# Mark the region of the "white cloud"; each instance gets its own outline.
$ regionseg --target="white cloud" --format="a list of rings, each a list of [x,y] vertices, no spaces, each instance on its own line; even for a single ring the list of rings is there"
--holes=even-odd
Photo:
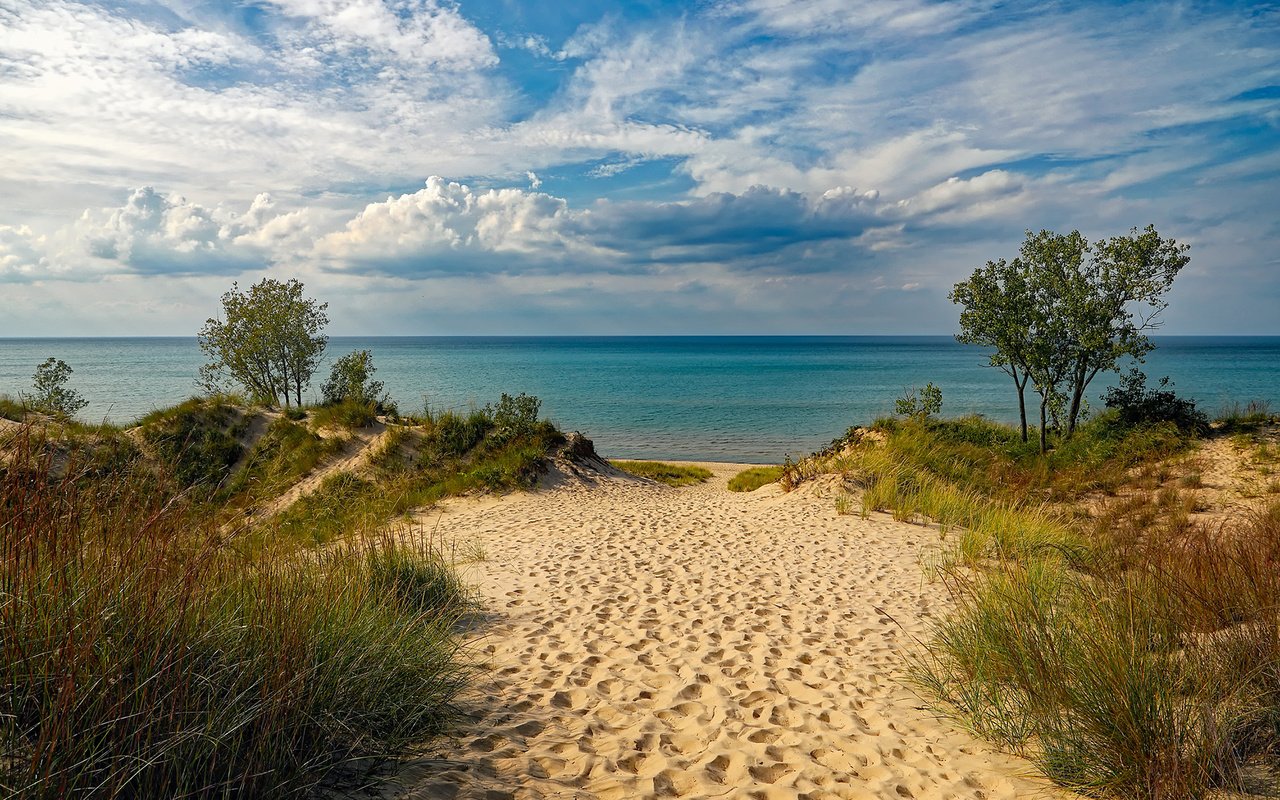
[[[48,272],[48,261],[44,253],[46,245],[45,237],[36,235],[28,226],[18,226],[0,225],[0,282],[37,280],[46,277],[52,277]]]
[[[84,255],[119,265],[102,269],[158,274],[237,273],[250,268],[264,268],[273,261],[273,251],[305,238],[308,232],[305,212],[277,213],[269,194],[259,194],[243,215],[220,208],[208,208],[176,195],[166,195],[147,185],[134,191],[121,207],[84,211],[73,230]],[[60,261],[73,261],[75,253],[61,254]]]
[[[431,176],[422,190],[368,205],[341,229],[324,236],[316,245],[315,256],[338,268],[378,265],[387,271],[412,274],[429,274],[467,269],[484,270],[483,255],[505,256],[493,268],[511,267],[516,256],[542,259],[590,249],[566,230],[572,215],[563,199],[540,193],[511,188],[476,191],[466,185]]]

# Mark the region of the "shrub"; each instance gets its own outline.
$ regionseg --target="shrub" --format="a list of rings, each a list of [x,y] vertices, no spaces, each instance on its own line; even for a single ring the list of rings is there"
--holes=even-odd
[[[539,398],[522,393],[514,397],[503,392],[496,407],[486,406],[485,412],[492,421],[494,436],[501,441],[532,434],[536,426],[541,402]]]
[[[475,410],[464,416],[451,412],[444,412],[435,419],[432,434],[436,443],[445,456],[458,457],[469,452],[483,441],[485,437],[494,427],[494,423],[489,414],[482,410]]]
[[[74,370],[62,360],[51,357],[38,366],[33,376],[33,393],[28,399],[28,405],[37,410],[70,417],[74,415],[88,404],[78,393],[65,387]]]
[[[1169,422],[1185,433],[1203,434],[1209,431],[1208,417],[1196,408],[1194,400],[1177,397],[1167,377],[1162,378],[1156,388],[1147,388],[1146,375],[1136,367],[1122,377],[1118,386],[1108,389],[1104,399],[1107,408],[1114,409],[1121,424],[1129,426]]]
[[[198,487],[204,493],[210,493],[225,480],[231,467],[243,453],[243,448],[231,431],[235,413],[230,407],[217,401],[204,401],[194,398],[175,407],[148,415],[142,422],[143,438],[154,450],[181,487]]]
[[[331,367],[330,378],[322,387],[322,396],[326,405],[338,404],[348,400],[364,405],[373,404],[381,407],[386,401],[383,382],[373,380],[372,375],[377,371],[373,365],[371,351],[361,350],[352,352],[337,359]]]
[[[930,382],[922,388],[910,387],[895,402],[895,413],[901,416],[926,418],[940,412],[943,398],[941,389]]]

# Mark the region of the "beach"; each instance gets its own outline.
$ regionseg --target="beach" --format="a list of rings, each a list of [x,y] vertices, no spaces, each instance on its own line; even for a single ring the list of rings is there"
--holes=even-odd
[[[537,492],[448,502],[417,517],[423,532],[463,551],[484,554],[465,574],[476,587],[486,615],[473,647],[491,669],[462,703],[467,717],[455,736],[400,764],[396,776],[379,790],[385,798],[605,798],[662,797],[858,798],[1006,798],[1056,794],[1023,760],[1002,753],[929,710],[908,683],[907,666],[931,620],[948,611],[947,593],[921,569],[939,540],[936,528],[897,522],[887,515],[837,515],[832,485],[819,481],[787,495],[775,484],[750,493],[729,493],[726,481],[746,465],[710,463],[714,478],[698,486],[673,488],[608,470],[556,476]]]

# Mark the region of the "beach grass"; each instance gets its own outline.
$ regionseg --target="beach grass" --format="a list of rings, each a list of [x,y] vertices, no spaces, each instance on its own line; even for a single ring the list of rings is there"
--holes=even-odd
[[[761,467],[753,467],[738,473],[728,482],[728,490],[738,492],[748,492],[753,491],[761,487],[778,481],[782,476],[783,470],[782,466],[763,466]]]
[[[862,489],[862,512],[884,511],[901,520],[938,525],[947,545],[933,573],[951,589],[956,611],[935,625],[912,666],[916,682],[942,709],[1002,746],[1029,757],[1052,781],[1087,794],[1147,798],[1193,798],[1241,787],[1247,767],[1260,761],[1275,766],[1280,747],[1280,561],[1280,504],[1222,524],[1197,520],[1199,472],[1181,479],[1172,461],[1194,446],[1194,440],[1167,425],[1122,426],[1103,413],[1043,457],[1022,442],[1016,431],[981,419],[882,421],[872,428],[853,431],[811,461],[789,466],[793,483],[821,470],[834,470]]]
[[[675,487],[694,485],[704,482],[713,476],[706,468],[690,465],[682,465],[653,461],[611,460],[610,464],[616,468],[634,475],[648,478]]]
[[[469,607],[465,592],[439,549],[388,531],[300,557],[262,551],[246,559],[190,493],[167,493],[173,481],[139,480],[134,468],[100,474],[73,462],[56,471],[47,450],[29,430],[9,442],[8,460],[0,472],[0,712],[0,795],[17,798],[106,797],[207,797],[296,795],[375,764],[448,727],[455,715],[452,702],[475,670],[456,633],[455,619]]]

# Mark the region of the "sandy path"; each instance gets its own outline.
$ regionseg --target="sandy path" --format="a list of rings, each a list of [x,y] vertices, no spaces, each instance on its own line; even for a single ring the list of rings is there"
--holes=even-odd
[[[628,480],[602,480],[595,487],[569,482],[557,489],[485,503],[464,503],[424,517],[442,536],[481,543],[488,557],[471,572],[495,618],[480,646],[495,668],[466,706],[475,714],[455,741],[437,748],[436,757],[404,764],[392,796],[419,798],[612,798],[657,797],[860,798],[996,798],[1048,794],[1044,783],[1021,777],[1029,768],[922,710],[920,700],[901,685],[902,652],[930,615],[946,609],[942,589],[923,582],[916,555],[932,536],[928,530],[883,519],[836,515],[830,498],[781,494],[772,487],[745,496],[724,489],[733,465],[707,465],[717,472],[713,482],[684,490]]]

